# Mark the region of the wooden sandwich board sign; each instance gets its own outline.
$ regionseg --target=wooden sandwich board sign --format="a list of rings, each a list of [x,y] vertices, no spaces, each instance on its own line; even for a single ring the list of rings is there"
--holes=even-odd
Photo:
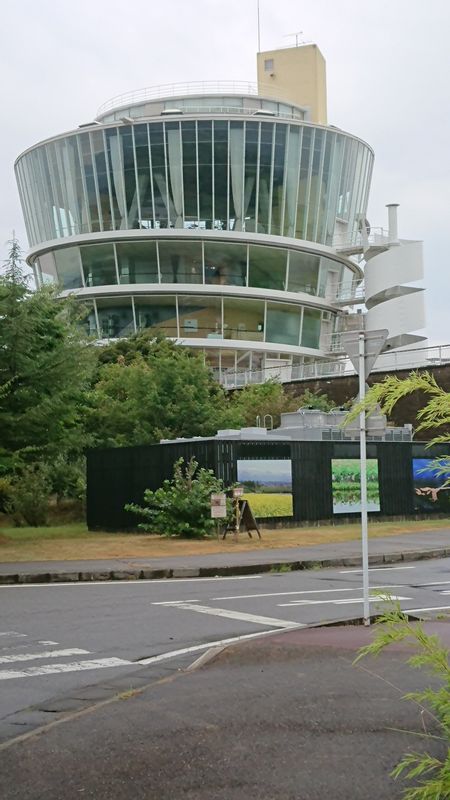
[[[225,539],[227,533],[233,532],[237,542],[238,538],[238,535],[243,525],[248,534],[249,538],[253,538],[251,531],[256,531],[260,540],[262,538],[261,533],[248,501],[241,498],[239,495],[233,498],[234,509],[233,522],[228,524],[223,534],[222,539]],[[233,493],[237,490],[234,488]]]

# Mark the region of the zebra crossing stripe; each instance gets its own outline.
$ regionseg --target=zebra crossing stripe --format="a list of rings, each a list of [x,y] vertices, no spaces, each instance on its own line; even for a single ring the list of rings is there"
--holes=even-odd
[[[12,655],[0,656],[0,664],[13,663],[20,661],[30,661],[39,659],[61,657],[65,657],[77,655],[84,655],[89,654],[89,651],[77,648],[70,649],[64,649],[51,651],[47,651],[35,653],[17,653]]]
[[[118,658],[108,658],[67,663],[48,664],[39,666],[26,668],[22,670],[8,670],[0,671],[0,680],[4,680],[28,677],[41,676],[62,673],[67,673],[88,670],[97,670],[97,669],[118,667],[135,664],[134,662]]]

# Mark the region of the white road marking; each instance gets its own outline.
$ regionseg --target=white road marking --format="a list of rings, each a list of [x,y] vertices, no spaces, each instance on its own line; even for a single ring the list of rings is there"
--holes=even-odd
[[[7,636],[18,637],[22,637],[26,638],[28,636],[25,634],[14,631],[7,631],[5,632],[0,632],[0,636]]]
[[[397,566],[395,567],[389,566],[385,567],[377,567],[369,568],[369,572],[378,571],[384,571],[405,570],[416,569],[416,566]],[[350,570],[340,570],[338,574],[348,574],[353,573],[358,574],[362,574],[363,570],[361,569],[352,569]]]
[[[430,582],[418,584],[412,584],[417,588],[424,588],[430,586],[435,586],[446,585],[450,584],[450,581],[433,581],[435,582]]]
[[[341,605],[359,603],[363,603],[364,600],[362,596],[361,598],[341,598],[337,599],[315,600],[304,599],[300,600],[294,600],[289,603],[277,604],[281,607],[296,607],[317,605],[326,604]],[[412,598],[408,597],[385,595],[386,596],[381,595],[368,598],[370,602],[381,602],[393,600],[395,601],[406,600],[412,600]]]
[[[192,603],[196,603],[200,600],[192,599],[187,600],[183,600],[159,601],[155,601],[150,604],[155,605],[164,605],[162,606],[171,605],[177,605],[183,603],[189,602]]]
[[[351,587],[349,588],[321,589],[296,591],[267,593],[230,596],[213,597],[212,600],[224,600],[247,599],[267,597],[274,597],[294,595],[320,594],[325,593],[350,592],[361,590],[364,587]],[[371,586],[372,590],[378,589],[399,588],[404,588],[404,584],[393,585]]]
[[[58,645],[59,643],[55,641],[49,640],[40,640],[38,643],[42,645]]]
[[[142,659],[135,663],[142,665],[146,665],[159,662],[187,654],[209,649],[213,647],[220,647],[255,638],[259,638],[267,635],[281,633],[278,628],[267,631],[247,634],[208,642],[192,646],[150,657]],[[300,628],[305,626],[293,624],[291,628]]]
[[[29,677],[34,677],[62,673],[67,673],[86,670],[94,670],[99,669],[133,665],[133,662],[113,657],[111,658],[99,659],[95,660],[66,663],[52,664],[26,668],[23,670],[10,670],[0,671],[0,680]]]
[[[236,576],[222,576],[198,578],[176,578],[154,579],[145,579],[90,581],[76,581],[52,583],[1,584],[0,589],[35,588],[46,588],[77,587],[122,585],[130,587],[140,586],[146,584],[168,585],[180,583],[211,582],[236,581],[260,579],[263,575]]]
[[[33,653],[24,653],[5,656],[0,656],[0,664],[7,663],[13,663],[19,661],[30,661],[39,659],[61,657],[66,657],[76,655],[84,655],[89,654],[89,651],[77,648],[72,648],[70,649],[66,649]]]
[[[279,628],[285,628],[300,627],[297,623],[291,621],[256,615],[248,613],[197,605],[189,603],[180,603],[178,600],[175,604],[168,601],[165,606],[172,606],[177,609],[187,610],[205,614],[249,622]]]
[[[436,607],[432,607],[407,609],[403,609],[404,612],[415,612],[430,611],[434,611],[449,610],[450,606],[440,606]]]

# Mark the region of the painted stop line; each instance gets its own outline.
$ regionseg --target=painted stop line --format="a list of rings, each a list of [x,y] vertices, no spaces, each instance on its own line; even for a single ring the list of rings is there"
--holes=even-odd
[[[363,597],[358,598],[340,598],[336,599],[314,600],[305,599],[297,600],[293,600],[288,603],[281,603],[277,605],[280,607],[289,607],[310,606],[326,604],[339,605],[363,603]],[[393,595],[377,595],[369,598],[369,602],[381,602],[392,601],[411,600],[412,598],[403,596]]]

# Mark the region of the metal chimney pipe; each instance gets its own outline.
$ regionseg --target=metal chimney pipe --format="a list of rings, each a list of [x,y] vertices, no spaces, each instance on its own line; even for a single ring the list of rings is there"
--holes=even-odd
[[[392,245],[399,244],[398,235],[398,224],[397,209],[400,205],[396,203],[391,204],[387,204],[386,206],[388,210],[388,227],[389,243]]]

